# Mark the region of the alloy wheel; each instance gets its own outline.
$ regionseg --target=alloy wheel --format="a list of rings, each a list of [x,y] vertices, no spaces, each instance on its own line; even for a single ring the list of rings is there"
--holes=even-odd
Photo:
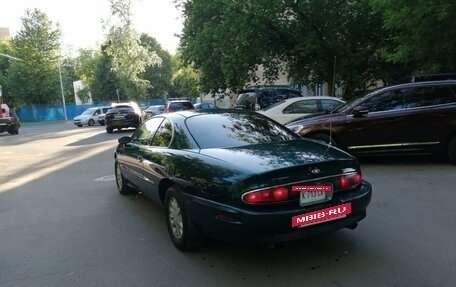
[[[183,235],[183,220],[181,212],[181,209],[175,197],[171,197],[169,201],[168,208],[169,220],[170,226],[172,230],[173,236],[177,239],[181,239]]]
[[[123,183],[122,182],[122,174],[119,166],[117,163],[116,168],[116,180],[117,186],[120,191],[121,188]]]

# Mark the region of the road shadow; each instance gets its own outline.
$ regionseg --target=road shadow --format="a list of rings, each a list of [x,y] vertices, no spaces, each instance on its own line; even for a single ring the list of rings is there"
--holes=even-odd
[[[69,144],[66,145],[68,146],[82,146],[95,144],[110,141],[114,139],[117,139],[124,136],[131,136],[135,129],[125,129],[111,133],[102,132],[93,136],[79,140]]]

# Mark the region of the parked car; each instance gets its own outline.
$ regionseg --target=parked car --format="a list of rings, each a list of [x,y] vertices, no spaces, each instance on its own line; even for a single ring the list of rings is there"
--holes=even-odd
[[[16,113],[14,109],[10,109],[5,103],[1,103],[0,106],[0,133],[7,132],[11,135],[15,135],[19,134],[20,122],[19,118]]]
[[[335,97],[323,96],[317,96],[313,97],[298,97],[287,99],[272,105],[263,110],[259,111],[258,112],[273,119],[279,123],[284,124],[294,120],[300,117],[312,114],[331,112],[332,111],[345,103],[344,101],[340,99]]]
[[[298,91],[292,89],[279,87],[263,87],[256,89],[248,89],[240,91],[236,101],[235,108],[251,110],[255,111],[262,110],[276,103],[284,100],[290,98],[298,97],[302,97],[302,94]]]
[[[444,73],[440,74],[425,74],[415,75],[408,77],[405,78],[400,81],[401,83],[416,82],[432,81],[451,80],[456,80],[456,73]]]
[[[185,110],[192,110],[195,108],[194,107],[190,99],[184,98],[170,98],[166,103],[165,107],[166,105],[165,111],[168,112],[173,112]]]
[[[196,110],[207,109],[217,109],[219,108],[215,105],[211,103],[198,103],[194,104],[194,106],[195,111]]]
[[[106,129],[107,133],[112,133],[115,128],[119,131],[124,128],[137,128],[142,124],[144,117],[143,111],[140,108],[137,103],[133,102],[128,102],[124,103],[116,103],[112,104],[108,110],[105,115],[105,121]]]
[[[154,105],[150,106],[145,109],[144,108],[145,118],[148,119],[156,115],[157,115],[161,114],[165,112],[165,106],[163,105]]]
[[[371,185],[363,180],[359,164],[355,158],[343,151],[317,141],[303,139],[270,119],[254,112],[238,110],[213,109],[202,111],[188,111],[161,114],[147,121],[130,136],[120,137],[114,156],[115,175],[118,191],[122,194],[133,194],[139,191],[164,206],[167,226],[171,240],[178,249],[187,250],[199,246],[204,235],[230,241],[271,244],[299,239],[347,227],[354,228],[366,215],[366,210],[371,198]]]
[[[334,111],[334,113],[301,119],[286,125],[300,136],[323,140],[354,154],[392,154],[408,152],[413,153],[439,153],[443,152],[448,154],[449,158],[456,164],[456,81],[434,81],[432,82],[418,82],[391,86],[379,89],[360,98],[354,99]]]
[[[86,109],[82,114],[73,118],[73,122],[76,126],[81,127],[84,125],[92,126],[96,124],[97,123],[101,125],[104,125],[104,116],[107,111],[110,107],[93,107]]]

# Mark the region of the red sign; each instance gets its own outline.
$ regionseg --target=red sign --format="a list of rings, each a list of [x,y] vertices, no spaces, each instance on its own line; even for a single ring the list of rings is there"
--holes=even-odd
[[[292,217],[292,227],[298,227],[306,225],[311,225],[338,218],[343,217],[351,213],[351,202],[343,204],[327,208],[296,216]]]

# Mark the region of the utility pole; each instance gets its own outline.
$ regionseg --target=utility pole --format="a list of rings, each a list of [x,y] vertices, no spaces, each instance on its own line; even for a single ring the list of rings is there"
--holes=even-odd
[[[60,84],[62,100],[63,107],[65,120],[65,121],[69,120],[67,118],[66,104],[64,94],[63,84],[61,70],[61,66],[60,57],[59,55],[58,62],[58,66],[59,74]]]

